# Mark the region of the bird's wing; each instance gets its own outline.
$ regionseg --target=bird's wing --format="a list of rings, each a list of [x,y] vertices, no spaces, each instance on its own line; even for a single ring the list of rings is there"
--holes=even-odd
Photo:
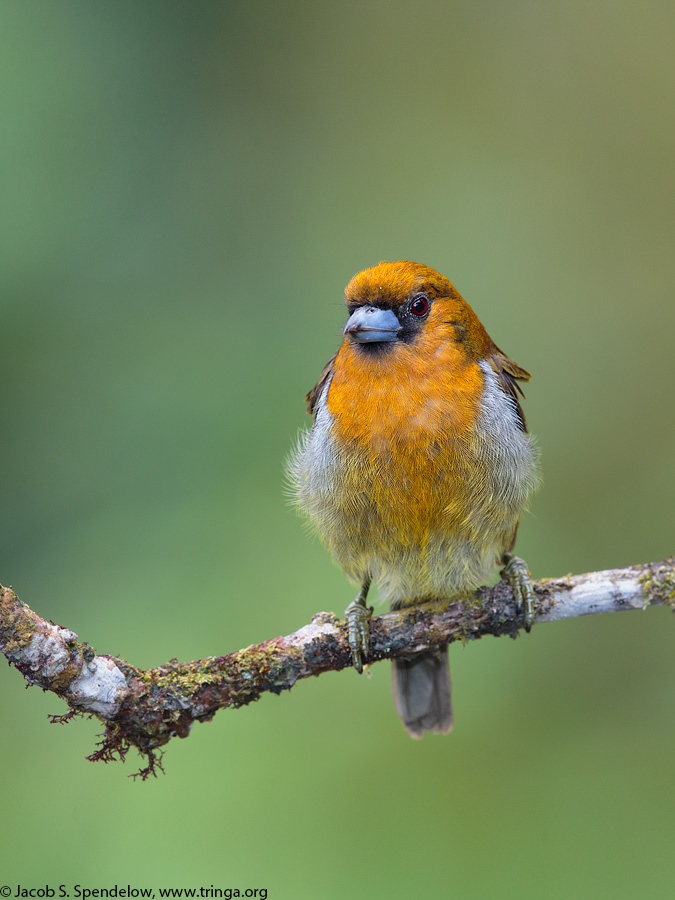
[[[531,377],[530,373],[519,366],[495,345],[493,353],[488,358],[488,362],[496,374],[501,388],[515,402],[516,410],[522,424],[523,430],[527,432],[527,426],[524,414],[520,405],[519,398],[525,396],[517,381],[528,381]]]
[[[308,405],[307,410],[310,415],[314,413],[316,405],[327,382],[332,376],[334,369],[334,365],[337,354],[336,352],[324,367],[317,383],[308,394],[304,398]]]

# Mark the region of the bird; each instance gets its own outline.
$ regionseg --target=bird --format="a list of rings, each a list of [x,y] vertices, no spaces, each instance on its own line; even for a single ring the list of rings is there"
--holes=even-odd
[[[372,582],[391,609],[405,609],[428,601],[476,603],[476,591],[503,565],[502,576],[511,583],[528,632],[534,620],[535,601],[528,565],[513,553],[519,520],[538,482],[538,452],[519,402],[523,394],[519,383],[532,377],[497,347],[467,302],[448,279],[429,266],[402,260],[380,263],[355,274],[345,289],[347,316],[342,343],[305,399],[314,419],[290,457],[289,472],[295,502],[351,582],[360,589],[346,611],[352,664],[361,673],[368,654],[370,608],[366,600]],[[446,647],[392,660],[394,705],[410,736],[420,739],[427,732],[448,734],[453,724],[448,656]]]

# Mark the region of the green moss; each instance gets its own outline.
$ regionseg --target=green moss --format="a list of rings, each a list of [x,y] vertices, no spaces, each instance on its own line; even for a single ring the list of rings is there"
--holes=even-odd
[[[0,604],[2,608],[0,614],[0,637],[3,641],[5,654],[10,658],[12,652],[28,647],[36,631],[36,625],[34,614],[19,600],[11,589],[0,587]]]
[[[146,683],[152,683],[156,684],[163,689],[171,690],[191,696],[199,686],[215,683],[220,680],[219,676],[195,669],[194,671],[186,671],[184,667],[180,671],[167,674],[155,679],[150,678],[148,673],[143,673],[142,680]]]
[[[639,578],[639,582],[643,587],[643,593],[647,603],[661,603],[675,609],[675,558],[670,558],[659,564],[655,564],[647,568],[643,575]]]

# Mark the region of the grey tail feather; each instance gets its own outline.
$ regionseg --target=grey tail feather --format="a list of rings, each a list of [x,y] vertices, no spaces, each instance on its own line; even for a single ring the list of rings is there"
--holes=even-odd
[[[451,690],[447,646],[435,651],[429,651],[421,653],[410,659],[393,659],[393,691],[395,707],[406,729],[413,738],[422,738],[426,731],[446,734],[451,731],[453,723],[451,701]]]

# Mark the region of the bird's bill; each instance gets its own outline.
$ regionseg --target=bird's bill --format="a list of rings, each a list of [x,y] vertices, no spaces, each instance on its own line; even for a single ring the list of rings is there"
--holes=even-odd
[[[368,306],[364,306],[355,310],[349,318],[344,329],[343,334],[348,336],[353,340],[360,343],[396,341],[401,326],[399,321],[392,310]]]

